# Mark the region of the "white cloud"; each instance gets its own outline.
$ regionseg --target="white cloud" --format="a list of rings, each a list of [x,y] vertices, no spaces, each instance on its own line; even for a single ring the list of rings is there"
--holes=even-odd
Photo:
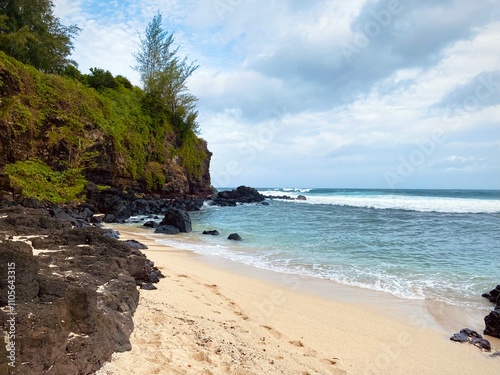
[[[500,187],[490,173],[500,172],[498,158],[500,147],[497,142],[485,147],[485,139],[500,139],[500,106],[491,101],[472,111],[450,111],[445,100],[466,97],[468,86],[475,78],[500,66],[498,51],[500,0],[488,0],[487,4],[462,0],[402,2],[401,12],[392,13],[388,22],[377,20],[380,14],[387,11],[388,3],[381,1],[279,1],[171,0],[166,2],[158,0],[74,1],[56,0],[56,14],[67,24],[76,23],[84,30],[77,40],[74,57],[83,71],[94,66],[110,70],[114,74],[123,74],[138,85],[138,75],[129,67],[134,64],[132,54],[137,48],[137,31],[142,32],[157,10],[163,11],[166,29],[174,31],[182,52],[197,60],[201,68],[190,78],[190,89],[198,96],[202,135],[213,152],[212,176],[228,185],[237,185],[244,182],[255,185],[338,186],[374,186],[384,184],[384,172],[397,166],[399,158],[407,157],[423,143],[430,142],[436,129],[443,133],[443,138],[416,174],[405,181],[405,187],[454,187],[468,187],[473,173],[476,186]],[[343,43],[352,43],[375,22],[379,22],[379,30],[369,38],[367,45],[347,59],[341,48]],[[477,163],[477,168],[461,169],[449,163]],[[92,12],[92,6],[109,7],[113,12]],[[439,177],[445,170],[448,174],[447,179]]]

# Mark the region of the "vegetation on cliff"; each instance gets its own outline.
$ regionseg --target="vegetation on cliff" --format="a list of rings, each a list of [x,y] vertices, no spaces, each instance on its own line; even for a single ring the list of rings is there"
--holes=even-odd
[[[197,136],[195,98],[187,92],[184,79],[174,96],[168,94],[167,87],[174,87],[175,77],[191,75],[194,66],[176,56],[177,50],[172,50],[170,64],[162,68],[163,91],[133,86],[128,79],[99,68],[90,69],[90,74],[83,74],[73,65],[63,63],[58,71],[27,65],[0,51],[0,179],[3,173],[3,188],[9,187],[25,195],[56,202],[69,201],[81,198],[85,179],[101,185],[117,186],[145,192],[155,192],[165,195],[191,194],[196,195],[207,194],[210,190],[209,164],[211,155],[206,146],[206,142]],[[7,37],[0,23],[0,49],[9,52],[1,42],[14,36]],[[0,22],[6,25],[10,18],[0,13]],[[9,4],[23,1],[9,0]]]

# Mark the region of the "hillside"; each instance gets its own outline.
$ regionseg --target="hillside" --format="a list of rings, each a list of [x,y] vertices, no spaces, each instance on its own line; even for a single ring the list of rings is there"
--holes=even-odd
[[[154,102],[143,90],[134,86],[124,77],[114,77],[99,70],[93,71],[94,85],[89,86],[88,81],[82,82],[80,73],[71,76],[71,71],[64,75],[44,74],[0,52],[0,190],[13,190],[26,196],[34,195],[40,199],[63,202],[75,199],[82,199],[81,192],[86,181],[91,181],[99,185],[120,187],[142,193],[155,193],[165,197],[184,195],[206,196],[211,193],[209,169],[211,154],[207,148],[206,142],[198,137],[193,129]]]

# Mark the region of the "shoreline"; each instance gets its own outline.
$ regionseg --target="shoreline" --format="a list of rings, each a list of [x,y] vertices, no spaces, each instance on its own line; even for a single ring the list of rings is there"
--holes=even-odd
[[[104,375],[129,373],[131,367],[140,366],[136,373],[152,373],[156,370],[170,368],[175,373],[204,373],[209,374],[228,373],[281,373],[299,373],[303,371],[318,373],[378,374],[425,373],[450,374],[466,372],[497,373],[499,362],[472,345],[453,343],[448,338],[465,326],[459,326],[450,332],[439,320],[439,315],[449,311],[433,304],[396,301],[396,296],[387,299],[373,291],[362,291],[363,304],[352,301],[349,293],[326,296],[312,292],[318,285],[318,280],[303,280],[297,285],[297,278],[286,278],[271,271],[249,271],[251,267],[227,262],[159,244],[147,238],[150,231],[124,225],[112,225],[122,233],[121,239],[136,239],[150,247],[145,252],[167,277],[159,282],[157,291],[143,291],[135,318],[136,328],[131,336],[132,352],[113,354],[113,360],[95,374]],[[170,319],[176,315],[175,321],[191,321],[181,333],[157,319]],[[211,341],[200,346],[195,332],[214,332],[210,337]],[[224,344],[230,342],[242,349],[248,356],[241,356],[240,349],[231,348],[233,355],[224,352]],[[215,344],[218,338],[228,336],[227,325],[235,327],[232,336]],[[500,340],[487,337],[495,351],[500,349]],[[406,311],[414,320],[401,316],[401,311]],[[148,350],[155,352],[156,356],[146,356]],[[175,342],[178,337],[183,339],[180,344]]]

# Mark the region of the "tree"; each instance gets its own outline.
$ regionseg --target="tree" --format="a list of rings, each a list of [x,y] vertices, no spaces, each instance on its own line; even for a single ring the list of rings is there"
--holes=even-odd
[[[140,36],[140,50],[134,56],[138,64],[133,68],[140,73],[142,84],[147,94],[157,98],[170,110],[175,125],[179,128],[186,125],[193,130],[197,130],[196,120],[197,114],[196,108],[197,98],[188,91],[187,80],[199,66],[193,62],[189,62],[186,56],[182,60],[178,55],[179,47],[173,49],[173,44],[175,40],[174,35],[164,30],[162,26],[162,13],[158,11],[146,28],[144,36]]]
[[[0,50],[26,64],[31,65],[42,71],[51,73],[63,71],[68,64],[77,64],[68,58],[73,48],[72,39],[81,31],[76,25],[66,26],[62,25],[59,19],[53,15],[53,0],[1,0],[0,5]]]

